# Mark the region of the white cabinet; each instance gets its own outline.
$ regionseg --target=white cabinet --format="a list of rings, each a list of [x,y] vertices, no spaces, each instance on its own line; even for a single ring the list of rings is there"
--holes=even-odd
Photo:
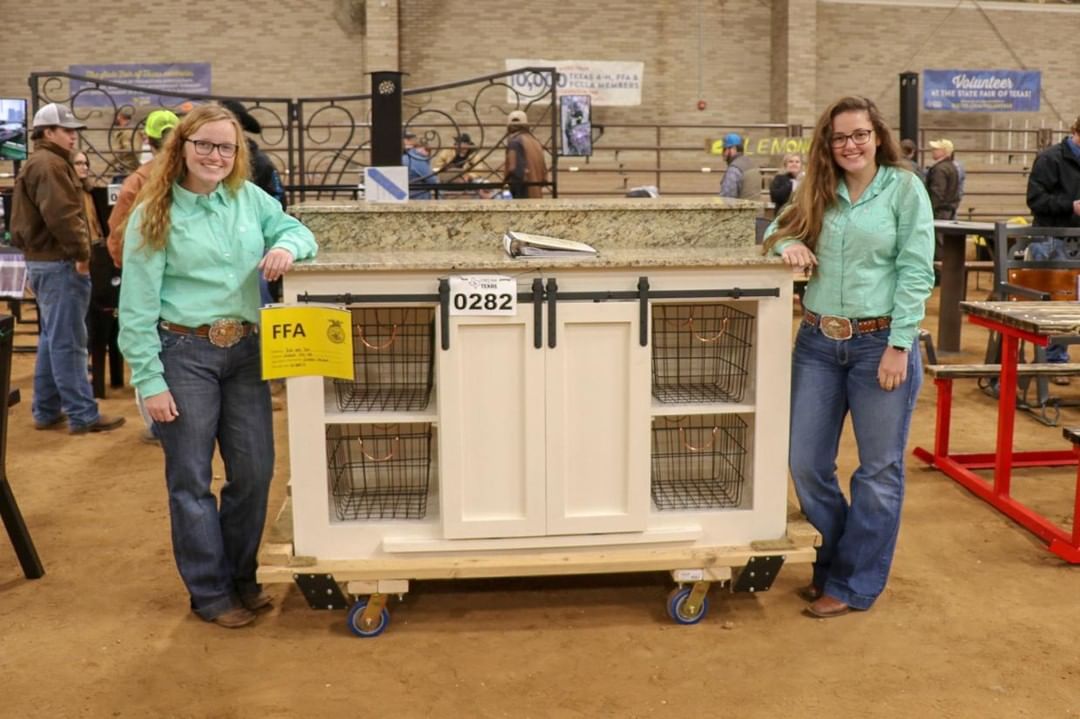
[[[557,302],[520,302],[513,317],[455,317],[440,311],[439,281],[447,268],[358,273],[325,268],[293,273],[287,279],[287,296],[307,293],[310,300],[373,308],[420,308],[434,319],[414,340],[427,342],[435,386],[426,408],[356,411],[339,408],[331,381],[310,377],[289,380],[289,442],[295,554],[326,560],[398,560],[505,552],[582,551],[590,547],[700,550],[783,538],[786,526],[787,454],[791,316],[790,274],[781,266],[760,261],[737,266],[548,268],[543,273],[559,280]],[[682,304],[703,305],[722,304],[731,318],[707,326],[699,309],[692,322],[693,341],[708,347],[738,322],[749,322],[748,347],[735,363],[744,376],[739,398],[659,400],[653,396],[653,370],[661,378],[675,366],[697,373],[700,362],[685,363],[681,340],[657,337],[657,316],[671,329],[692,328],[687,318],[657,309]],[[345,479],[378,499],[379,512],[366,514],[340,511]],[[390,510],[381,482],[390,490],[429,488],[420,512]],[[395,321],[381,313],[382,336],[364,336],[376,348],[388,343]],[[733,467],[719,483],[710,479],[708,461]],[[654,347],[671,347],[677,360],[656,363]],[[527,292],[534,274],[519,279],[519,292]],[[704,476],[710,496],[703,499],[697,476]],[[400,470],[377,463],[401,461]],[[428,475],[412,474],[424,462]]]
[[[646,528],[649,498],[649,350],[639,342],[639,306],[631,302],[560,302],[552,338],[546,308],[543,315],[544,332],[537,333],[532,312],[524,306],[514,318],[455,317],[450,320],[449,348],[440,352],[438,378],[440,417],[440,476],[444,531],[447,538],[509,537],[640,531]]]

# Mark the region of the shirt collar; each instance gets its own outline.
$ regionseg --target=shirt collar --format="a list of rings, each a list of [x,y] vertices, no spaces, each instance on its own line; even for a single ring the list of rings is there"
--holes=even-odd
[[[874,178],[855,204],[860,204],[871,199],[880,193],[891,181],[894,176],[895,172],[891,167],[880,165],[877,170]],[[838,186],[838,196],[842,198],[850,205],[852,205],[845,178],[841,176]]]
[[[189,211],[198,207],[218,205],[225,205],[227,201],[225,184],[220,182],[210,194],[205,196],[188,190],[182,187],[178,181],[173,186],[172,196],[174,205],[180,209]]]
[[[1071,136],[1066,138],[1066,142],[1067,146],[1072,153],[1076,159],[1080,160],[1080,145],[1077,144]]]

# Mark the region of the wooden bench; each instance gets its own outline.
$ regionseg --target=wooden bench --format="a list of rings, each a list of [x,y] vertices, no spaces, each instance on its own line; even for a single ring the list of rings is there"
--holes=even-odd
[[[933,378],[937,387],[937,400],[935,438],[935,456],[948,456],[951,417],[952,385],[954,379],[970,379],[995,378],[1000,375],[1001,364],[930,364],[925,367],[925,371]],[[1080,363],[1025,363],[1017,365],[1017,377],[1080,376]],[[1018,403],[1018,408],[1027,410],[1032,408],[1024,404]]]
[[[1001,369],[1001,364],[930,364],[925,367],[926,372],[936,379],[956,379],[994,377],[999,376]],[[1080,363],[1024,363],[1017,366],[1017,375],[1027,377],[1068,376],[1080,376]]]

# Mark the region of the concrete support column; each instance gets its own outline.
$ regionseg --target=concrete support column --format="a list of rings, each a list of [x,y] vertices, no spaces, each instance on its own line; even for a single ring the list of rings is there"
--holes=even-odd
[[[400,61],[399,0],[366,0],[366,17],[364,43],[364,59],[367,72],[388,71],[400,71]]]
[[[770,106],[772,121],[813,126],[819,112],[816,99],[817,45],[817,0],[773,0],[771,33],[772,53],[772,94]]]

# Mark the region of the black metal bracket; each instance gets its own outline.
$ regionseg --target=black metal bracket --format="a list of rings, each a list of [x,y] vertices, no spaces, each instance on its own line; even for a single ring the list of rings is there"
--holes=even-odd
[[[534,347],[537,349],[543,349],[543,338],[542,311],[544,298],[543,281],[540,277],[535,277],[532,283],[532,294],[534,333]]]
[[[640,346],[647,347],[649,338],[649,284],[647,276],[640,276],[638,282],[638,290],[640,307],[639,328],[639,338]]]
[[[349,603],[333,575],[327,574],[294,574],[293,579],[312,609],[325,610],[345,609],[349,608]]]
[[[547,280],[546,290],[547,294],[548,314],[548,344],[549,348],[555,348],[557,340],[557,324],[556,309],[558,298],[558,287],[556,278],[552,277]]]
[[[440,307],[441,346],[442,350],[448,350],[450,346],[449,315],[450,303],[449,296],[450,290],[448,278],[440,278],[438,292]]]
[[[752,556],[740,572],[732,588],[732,592],[764,592],[770,589],[785,561],[785,555]]]

